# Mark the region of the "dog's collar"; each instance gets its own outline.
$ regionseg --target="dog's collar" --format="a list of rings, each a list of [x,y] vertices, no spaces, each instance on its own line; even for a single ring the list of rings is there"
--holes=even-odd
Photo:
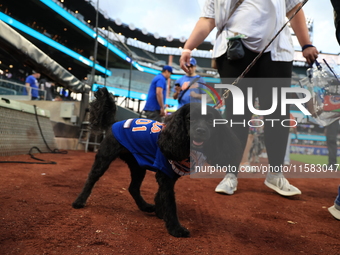
[[[186,175],[190,175],[191,173],[195,172],[196,166],[203,166],[206,161],[206,157],[202,152],[194,150],[190,150],[190,154],[189,157],[181,161],[177,161],[169,160],[170,165],[171,164],[173,171],[177,174],[182,176]]]

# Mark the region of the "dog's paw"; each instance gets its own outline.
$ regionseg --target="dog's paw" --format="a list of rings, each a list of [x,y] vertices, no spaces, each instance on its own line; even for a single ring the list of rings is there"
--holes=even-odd
[[[169,230],[168,229],[169,234],[175,237],[189,237],[190,235],[190,231],[184,227],[180,226],[173,229]]]
[[[83,207],[85,207],[85,203],[81,203],[76,201],[72,203],[72,207],[75,209],[85,208]]]
[[[139,209],[144,212],[148,212],[150,213],[155,212],[155,205],[151,204],[147,204],[145,205]]]

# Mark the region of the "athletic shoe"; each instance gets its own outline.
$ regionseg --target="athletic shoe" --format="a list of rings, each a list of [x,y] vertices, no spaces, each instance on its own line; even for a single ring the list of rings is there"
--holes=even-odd
[[[282,173],[272,174],[274,173],[268,173],[266,178],[265,182],[264,182],[266,186],[274,190],[278,193],[283,196],[290,196],[297,195],[301,194],[301,191],[297,188],[289,183],[289,181],[284,177]]]
[[[222,193],[230,195],[234,194],[234,193],[237,189],[237,185],[238,183],[237,178],[234,174],[228,173],[223,179],[217,186],[215,190],[215,192],[220,193]]]
[[[336,207],[336,204],[334,204],[334,205],[328,208],[328,210],[332,215],[332,216],[338,220],[340,220],[340,209],[339,211]]]
[[[340,220],[340,186],[339,184],[338,191],[338,195],[335,200],[334,203],[334,205],[328,208],[329,211],[336,219]]]

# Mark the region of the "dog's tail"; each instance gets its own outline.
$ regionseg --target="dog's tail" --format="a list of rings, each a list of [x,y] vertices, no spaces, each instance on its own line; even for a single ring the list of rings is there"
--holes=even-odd
[[[96,131],[103,130],[105,130],[111,126],[115,121],[115,116],[117,108],[115,103],[114,98],[111,93],[110,94],[106,87],[101,87],[103,88],[98,88],[98,90],[94,93],[95,99],[95,100],[90,103],[90,118],[89,120],[91,124],[91,128]]]

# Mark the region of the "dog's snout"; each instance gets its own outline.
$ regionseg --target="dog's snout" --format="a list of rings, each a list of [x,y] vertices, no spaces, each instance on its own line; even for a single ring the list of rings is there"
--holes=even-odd
[[[196,128],[196,130],[197,134],[202,135],[206,134],[206,130],[204,128],[200,127]]]

